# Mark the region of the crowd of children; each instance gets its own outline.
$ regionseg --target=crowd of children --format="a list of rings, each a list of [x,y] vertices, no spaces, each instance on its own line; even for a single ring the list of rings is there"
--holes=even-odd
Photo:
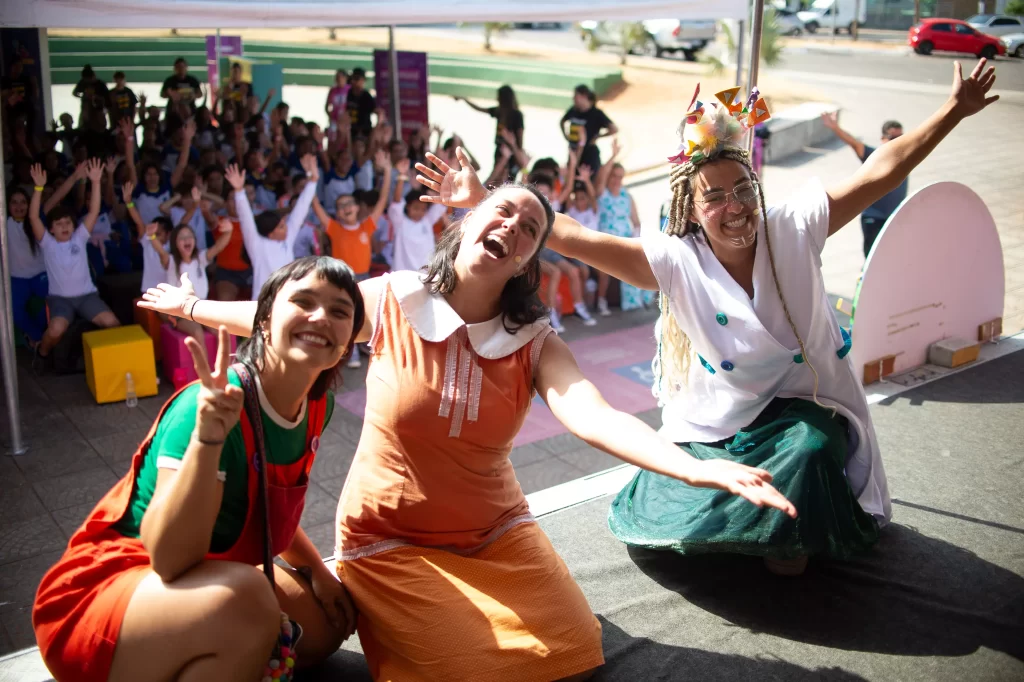
[[[425,267],[452,210],[418,201],[423,190],[409,169],[429,152],[451,161],[463,140],[432,125],[400,139],[367,88],[364,70],[338,71],[325,103],[326,126],[289,115],[289,106],[283,101],[271,107],[276,92],[256,93],[236,63],[216,93],[205,90],[180,57],[159,90],[167,106],[154,106],[130,88],[119,71],[110,87],[87,65],[72,93],[82,101],[77,123],[67,112],[43,134],[35,134],[19,96],[4,92],[5,144],[13,170],[8,199],[14,319],[20,338],[44,360],[76,317],[103,326],[118,325],[113,302],[101,300],[96,285],[106,273],[139,273],[138,293],[187,274],[200,295],[222,301],[254,297],[272,272],[299,257],[324,254],[345,260],[360,279],[388,270],[418,270]],[[594,108],[590,91],[577,89],[575,106],[566,114],[571,145],[566,166],[547,156],[533,163],[523,149],[524,118],[511,86],[497,91],[497,108],[473,107],[497,119],[495,164],[487,183],[494,186],[510,181],[529,181],[587,226],[614,234],[633,234],[639,227],[631,198],[621,187],[623,171],[612,159],[602,166],[585,163],[600,158],[587,134],[604,135],[616,132],[609,119]],[[595,324],[586,301],[608,316],[608,277],[548,250],[543,256],[547,301],[557,312],[562,278],[568,279],[574,310],[586,326]],[[623,284],[621,304],[625,310],[650,302]],[[202,328],[187,321],[178,326],[198,339]],[[555,311],[554,328],[564,329]],[[349,364],[359,365],[358,352]]]

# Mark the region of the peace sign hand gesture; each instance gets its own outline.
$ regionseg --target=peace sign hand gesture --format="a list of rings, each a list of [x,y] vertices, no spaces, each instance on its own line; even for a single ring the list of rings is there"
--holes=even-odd
[[[987,96],[994,83],[996,78],[994,65],[985,70],[988,60],[981,58],[968,78],[963,78],[961,65],[959,61],[954,63],[954,74],[952,90],[950,100],[961,117],[966,117],[978,113],[990,104],[999,99],[999,95]]]
[[[454,168],[432,153],[427,153],[426,157],[438,170],[432,169],[421,163],[417,163],[415,167],[419,174],[416,179],[426,187],[438,193],[437,195],[422,195],[421,201],[432,203],[441,203],[447,206],[459,208],[475,208],[486,196],[486,191],[473,168],[471,161],[462,147],[458,146],[455,152]]]
[[[212,373],[207,360],[205,348],[190,336],[184,341],[193,358],[194,366],[201,385],[197,397],[197,411],[195,437],[203,444],[222,444],[239,419],[244,402],[244,391],[239,387],[228,383],[228,369],[230,362],[230,340],[226,326],[221,326],[218,331],[219,340],[218,351],[215,366]]]

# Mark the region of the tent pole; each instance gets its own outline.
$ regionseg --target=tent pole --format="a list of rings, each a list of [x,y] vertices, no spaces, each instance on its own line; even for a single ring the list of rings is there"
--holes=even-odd
[[[28,450],[22,440],[15,349],[13,333],[11,286],[9,274],[9,248],[6,221],[7,210],[3,150],[0,144],[0,269],[4,275],[0,284],[3,289],[3,297],[0,303],[0,361],[2,365],[11,439],[11,454],[22,455]],[[0,128],[4,124],[0,119]]]
[[[735,86],[742,86],[742,69],[744,50],[745,26],[745,20],[740,19],[737,24],[737,37],[736,67]]]
[[[397,54],[394,41],[394,25],[388,26],[389,46],[389,60],[391,113],[394,139],[402,139],[402,125],[400,111],[400,81],[399,76]]]
[[[214,105],[214,111],[216,111],[216,105],[219,97],[221,81],[221,74],[220,70],[221,58],[221,29],[217,27],[215,35],[215,52],[214,83],[210,84],[212,89],[211,100]]]
[[[750,51],[750,63],[746,88],[748,93],[757,83],[759,68],[761,40],[763,28],[764,6],[764,0],[753,0],[752,33]],[[746,144],[748,151],[753,152],[754,131],[751,127],[747,134]]]

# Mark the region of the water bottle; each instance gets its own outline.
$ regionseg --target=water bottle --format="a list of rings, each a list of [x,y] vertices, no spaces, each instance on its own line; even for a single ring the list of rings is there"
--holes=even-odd
[[[138,404],[138,400],[135,389],[133,378],[131,373],[126,373],[126,403],[127,407],[132,408],[136,407]]]

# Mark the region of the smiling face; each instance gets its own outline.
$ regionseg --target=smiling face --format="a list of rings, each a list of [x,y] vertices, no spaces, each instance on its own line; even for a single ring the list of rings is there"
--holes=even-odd
[[[70,217],[64,217],[54,220],[50,228],[52,236],[59,242],[66,242],[70,240],[75,230],[75,225],[73,221]]]
[[[702,226],[714,251],[747,249],[753,246],[761,215],[758,190],[748,170],[741,164],[733,160],[721,159],[703,165],[693,179],[694,193],[691,218]]]
[[[158,168],[154,166],[150,166],[146,168],[144,175],[144,180],[147,191],[154,192],[158,190],[160,185],[160,173]]]
[[[177,230],[174,240],[174,246],[180,258],[186,261],[191,261],[196,247],[196,239],[193,230],[189,227],[182,227]]]
[[[335,366],[347,350],[352,335],[354,305],[349,293],[328,282],[313,271],[303,278],[285,282],[275,297],[269,318],[263,327],[269,338],[267,352],[296,365],[306,367],[310,372],[317,373]]]
[[[458,254],[455,261],[456,270],[465,275],[496,277],[506,281],[520,273],[537,253],[539,245],[549,229],[546,212],[540,200],[528,190],[516,187],[508,187],[497,191],[489,198],[467,215],[462,224],[462,236]]]
[[[607,188],[613,195],[621,193],[625,174],[624,168],[619,164],[616,163],[608,177],[607,184]]]
[[[19,222],[23,222],[27,216],[28,210],[29,202],[25,194],[20,191],[11,193],[8,205],[10,216],[15,220]]]
[[[342,195],[337,198],[335,203],[336,215],[339,221],[344,224],[350,226],[358,223],[359,206],[352,195]]]

